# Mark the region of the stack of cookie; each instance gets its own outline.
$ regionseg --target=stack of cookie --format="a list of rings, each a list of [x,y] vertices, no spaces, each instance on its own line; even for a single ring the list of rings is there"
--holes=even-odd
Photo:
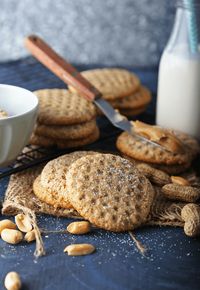
[[[57,208],[74,208],[80,216],[101,228],[113,231],[125,231],[130,230],[139,226],[146,221],[154,196],[154,190],[147,178],[138,171],[132,163],[125,159],[111,154],[105,154],[101,153],[80,151],[67,154],[49,162],[44,168],[40,176],[34,181],[33,188],[35,194],[40,200]]]
[[[190,167],[192,161],[196,156],[199,151],[199,145],[197,141],[190,136],[186,134],[165,129],[157,126],[153,126],[137,121],[133,122],[135,132],[140,135],[145,137],[161,145],[162,147],[152,145],[149,143],[145,142],[137,137],[124,132],[118,137],[116,145],[119,150],[123,155],[134,163],[146,163],[154,167],[162,170],[170,174],[178,174],[184,171]]]
[[[103,94],[103,98],[111,104],[114,108],[119,110],[122,114],[128,116],[137,115],[145,111],[147,106],[151,100],[151,95],[149,90],[140,84],[139,78],[134,74],[124,69],[108,68],[102,69],[95,69],[82,72],[82,75],[88,80]],[[70,91],[74,91],[74,88],[70,87]]]
[[[39,100],[39,110],[37,122],[35,129],[30,141],[31,144],[47,147],[56,146],[60,148],[66,148],[77,147],[92,143],[99,138],[99,130],[96,123],[96,110],[94,105],[80,96],[65,89],[43,89],[43,90],[34,91]]]

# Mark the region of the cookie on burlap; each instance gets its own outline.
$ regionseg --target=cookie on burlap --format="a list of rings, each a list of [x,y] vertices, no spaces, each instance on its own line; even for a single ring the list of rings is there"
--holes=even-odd
[[[150,210],[154,195],[154,190],[147,178],[142,175],[128,160],[111,154],[99,154],[89,155],[81,158],[76,161],[70,166],[66,175],[67,189],[67,195],[72,205],[79,213],[83,217],[100,228],[117,232],[131,230],[139,226],[145,222]]]
[[[73,208],[69,201],[66,194],[66,173],[70,165],[79,158],[85,156],[89,154],[95,154],[94,152],[86,151],[77,151],[67,154],[66,154],[48,162],[43,169],[41,173],[35,180],[33,185],[33,189],[36,196],[42,201],[55,207],[68,208]]]
[[[141,86],[139,90],[135,92],[135,93],[125,97],[116,99],[117,100],[110,101],[111,105],[115,108],[124,109],[135,109],[143,107],[148,105],[151,100],[151,94],[149,90],[145,87]]]
[[[52,206],[56,208],[64,208],[68,209],[73,208],[67,198],[65,200],[63,197],[59,192],[59,190],[54,191],[54,190],[50,188],[46,188],[42,186],[41,181],[41,177],[40,175],[34,180],[33,185],[33,190],[35,195],[43,202]],[[60,179],[60,182],[62,182],[62,176]]]
[[[185,147],[184,152],[178,153],[173,153],[165,150],[157,146],[154,146],[149,143],[144,141],[140,139],[136,136],[131,135],[124,131],[117,139],[116,145],[120,152],[134,159],[150,163],[170,165],[175,165],[188,164],[191,160],[191,152],[192,148],[190,147],[191,137],[189,136],[183,140],[180,134],[179,138]]]
[[[33,191],[33,183],[36,178],[41,173],[43,166],[37,166],[26,170],[12,175],[9,181],[7,189],[5,195],[5,200],[4,198],[2,213],[6,215],[15,215],[20,212],[21,207],[29,209],[36,213],[40,213],[51,214],[56,216],[73,217],[80,216],[74,209],[56,208],[44,202],[37,198]]]
[[[65,89],[43,89],[34,92],[39,100],[39,107],[38,120],[41,124],[52,125],[65,125],[78,124],[86,122],[91,120],[95,118],[96,114],[95,108],[94,104],[75,93],[73,93]]]
[[[106,68],[102,69],[96,69],[85,71],[84,70],[81,74],[102,93],[104,99],[109,100],[113,100],[127,96],[137,91],[140,85],[140,82],[138,77],[134,74],[133,73],[123,69],[113,68]],[[74,87],[69,86],[71,91],[75,91]]]
[[[96,141],[99,137],[100,133],[98,128],[96,126],[96,128],[93,133],[82,139],[76,139],[72,140],[68,139],[55,139],[37,135],[33,133],[30,139],[30,144],[45,147],[52,147],[56,146],[63,149],[66,148],[75,148],[82,147],[82,146],[90,144]]]
[[[92,120],[81,124],[60,126],[52,125],[50,125],[50,126],[37,123],[35,130],[35,134],[41,136],[47,137],[55,139],[57,138],[60,139],[60,138],[65,139],[81,139],[86,137],[92,134],[95,130],[97,125],[96,124],[96,120]]]
[[[136,165],[138,164],[142,164],[144,163],[151,166],[155,168],[163,171],[171,175],[176,175],[185,171],[191,166],[191,161],[187,163],[181,164],[182,165],[176,164],[169,165],[161,164],[157,164],[148,162],[144,162],[130,157],[124,154],[122,154],[122,156],[130,161],[134,164]]]

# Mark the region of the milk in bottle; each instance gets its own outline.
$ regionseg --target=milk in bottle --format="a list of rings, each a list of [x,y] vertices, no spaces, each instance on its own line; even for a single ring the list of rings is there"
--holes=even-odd
[[[168,44],[162,55],[159,67],[158,90],[157,104],[156,121],[158,125],[182,131],[200,139],[200,51],[198,45],[196,52],[192,53],[190,48],[187,21],[187,13],[189,13],[188,8],[184,7],[177,7],[176,19],[173,31]]]

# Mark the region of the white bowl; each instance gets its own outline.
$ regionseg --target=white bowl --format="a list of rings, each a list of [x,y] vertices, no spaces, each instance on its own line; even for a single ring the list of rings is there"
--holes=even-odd
[[[8,85],[0,84],[0,108],[8,113],[9,117],[0,120],[0,167],[5,166],[14,161],[25,145],[27,144],[33,130],[37,115],[38,104],[38,100],[36,96],[31,92],[25,89],[19,87]]]

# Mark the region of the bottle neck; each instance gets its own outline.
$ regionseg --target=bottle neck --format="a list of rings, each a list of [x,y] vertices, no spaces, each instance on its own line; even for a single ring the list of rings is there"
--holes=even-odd
[[[168,52],[178,53],[178,54],[182,53],[186,56],[191,56],[191,54],[200,55],[199,45],[200,33],[200,2],[198,5],[196,4],[195,12],[190,10],[190,6],[189,8],[182,0],[181,2],[177,7],[174,24],[169,40],[167,44],[166,49]],[[191,41],[193,41],[193,36],[195,36],[196,41],[195,48],[196,46],[195,54],[192,50],[191,47]],[[192,42],[193,45],[195,43],[193,42]]]
[[[196,11],[200,9],[200,1],[198,0],[177,0],[176,3],[176,8],[181,8],[187,10],[191,10],[193,7]]]

